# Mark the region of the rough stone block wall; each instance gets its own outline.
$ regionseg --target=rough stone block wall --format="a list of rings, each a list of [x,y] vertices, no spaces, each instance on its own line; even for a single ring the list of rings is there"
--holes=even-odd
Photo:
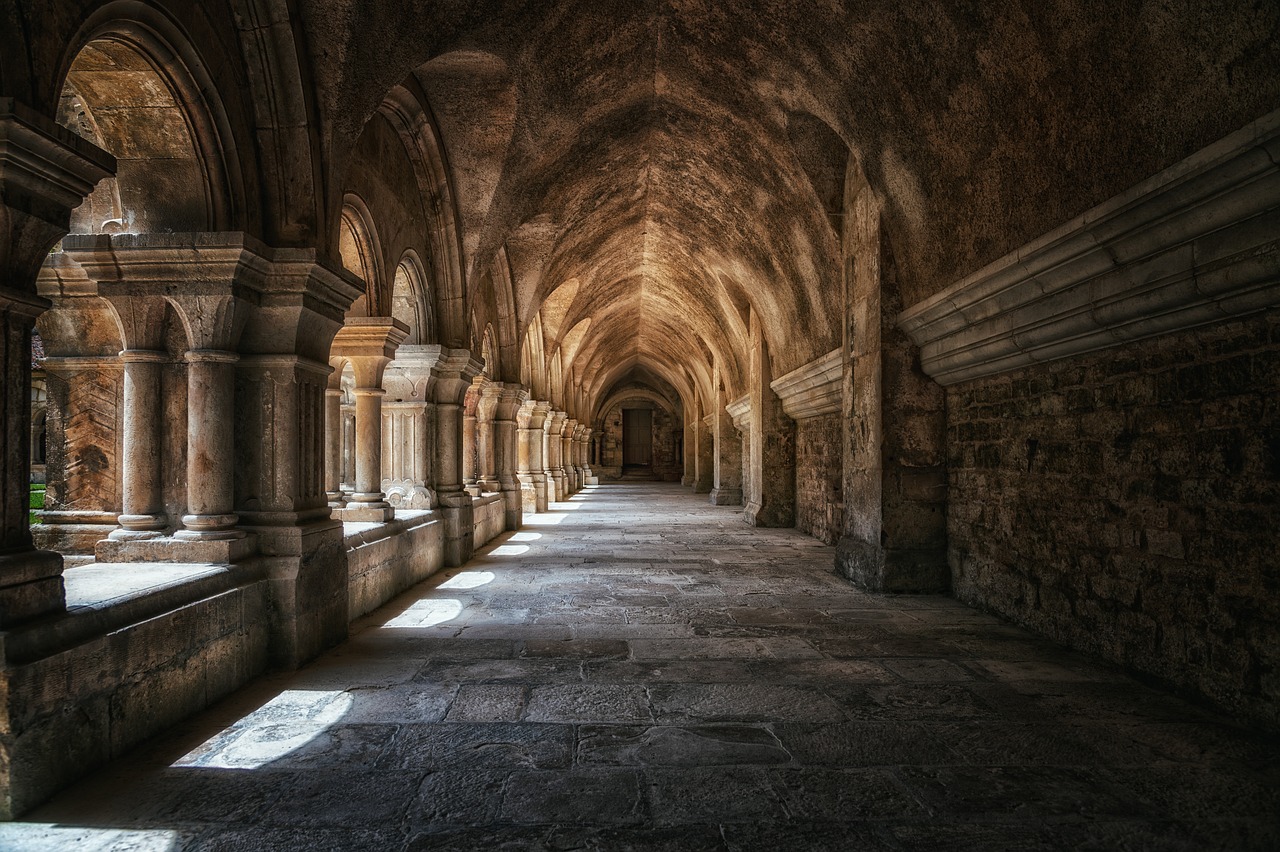
[[[1203,696],[1240,714],[1270,723],[1280,723],[1280,363],[1280,311],[953,387],[948,400],[950,473],[949,552],[955,596],[1023,623],[1051,637]]]
[[[829,414],[798,421],[796,425],[796,527],[828,544],[836,544],[840,535],[843,506],[840,419],[838,414]]]

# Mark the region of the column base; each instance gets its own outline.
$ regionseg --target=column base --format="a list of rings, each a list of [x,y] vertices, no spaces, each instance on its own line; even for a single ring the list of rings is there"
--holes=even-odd
[[[183,539],[176,536],[141,540],[106,540],[99,542],[95,550],[95,557],[98,562],[111,563],[164,562],[230,564],[241,561],[257,551],[257,536],[247,535],[241,530],[236,530],[241,536],[233,539]]]
[[[721,488],[713,488],[710,492],[709,502],[713,505],[722,506],[741,506],[743,496],[741,488]]]
[[[0,555],[0,597],[0,628],[5,628],[36,617],[65,610],[65,592],[62,576],[63,560],[59,553],[32,549]]]
[[[857,586],[871,592],[898,593],[944,594],[950,592],[950,571],[944,552],[937,550],[913,550],[891,549],[856,539],[846,537],[839,539],[835,561],[836,572]]]

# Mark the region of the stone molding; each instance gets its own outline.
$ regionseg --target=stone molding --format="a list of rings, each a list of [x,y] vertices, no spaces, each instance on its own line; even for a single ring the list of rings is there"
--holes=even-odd
[[[840,409],[843,366],[843,350],[838,348],[772,381],[770,387],[778,397],[784,411],[792,420],[802,420],[818,416],[837,413]]]
[[[751,401],[750,394],[746,394],[726,404],[726,411],[732,420],[735,429],[742,433],[747,433],[750,429]]]
[[[1231,318],[1280,304],[1280,114],[1277,110],[992,263],[899,315],[898,323],[920,349],[923,370],[943,385],[951,384]]]

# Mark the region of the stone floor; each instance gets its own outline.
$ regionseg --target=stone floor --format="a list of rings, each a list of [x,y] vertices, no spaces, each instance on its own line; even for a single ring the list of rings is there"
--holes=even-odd
[[[299,672],[262,681],[69,791],[22,822],[0,827],[0,848],[9,850],[544,849],[1280,849],[1280,743],[1235,729],[1223,720],[946,598],[861,595],[831,572],[832,550],[794,531],[751,530],[734,510],[714,507],[674,485],[638,484],[592,488],[495,543],[468,567],[442,573],[354,626],[351,640]]]

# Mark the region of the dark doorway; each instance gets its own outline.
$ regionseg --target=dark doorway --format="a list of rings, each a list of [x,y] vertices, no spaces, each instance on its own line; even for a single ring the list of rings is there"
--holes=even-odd
[[[649,467],[652,462],[652,411],[648,409],[623,409],[623,467]]]

